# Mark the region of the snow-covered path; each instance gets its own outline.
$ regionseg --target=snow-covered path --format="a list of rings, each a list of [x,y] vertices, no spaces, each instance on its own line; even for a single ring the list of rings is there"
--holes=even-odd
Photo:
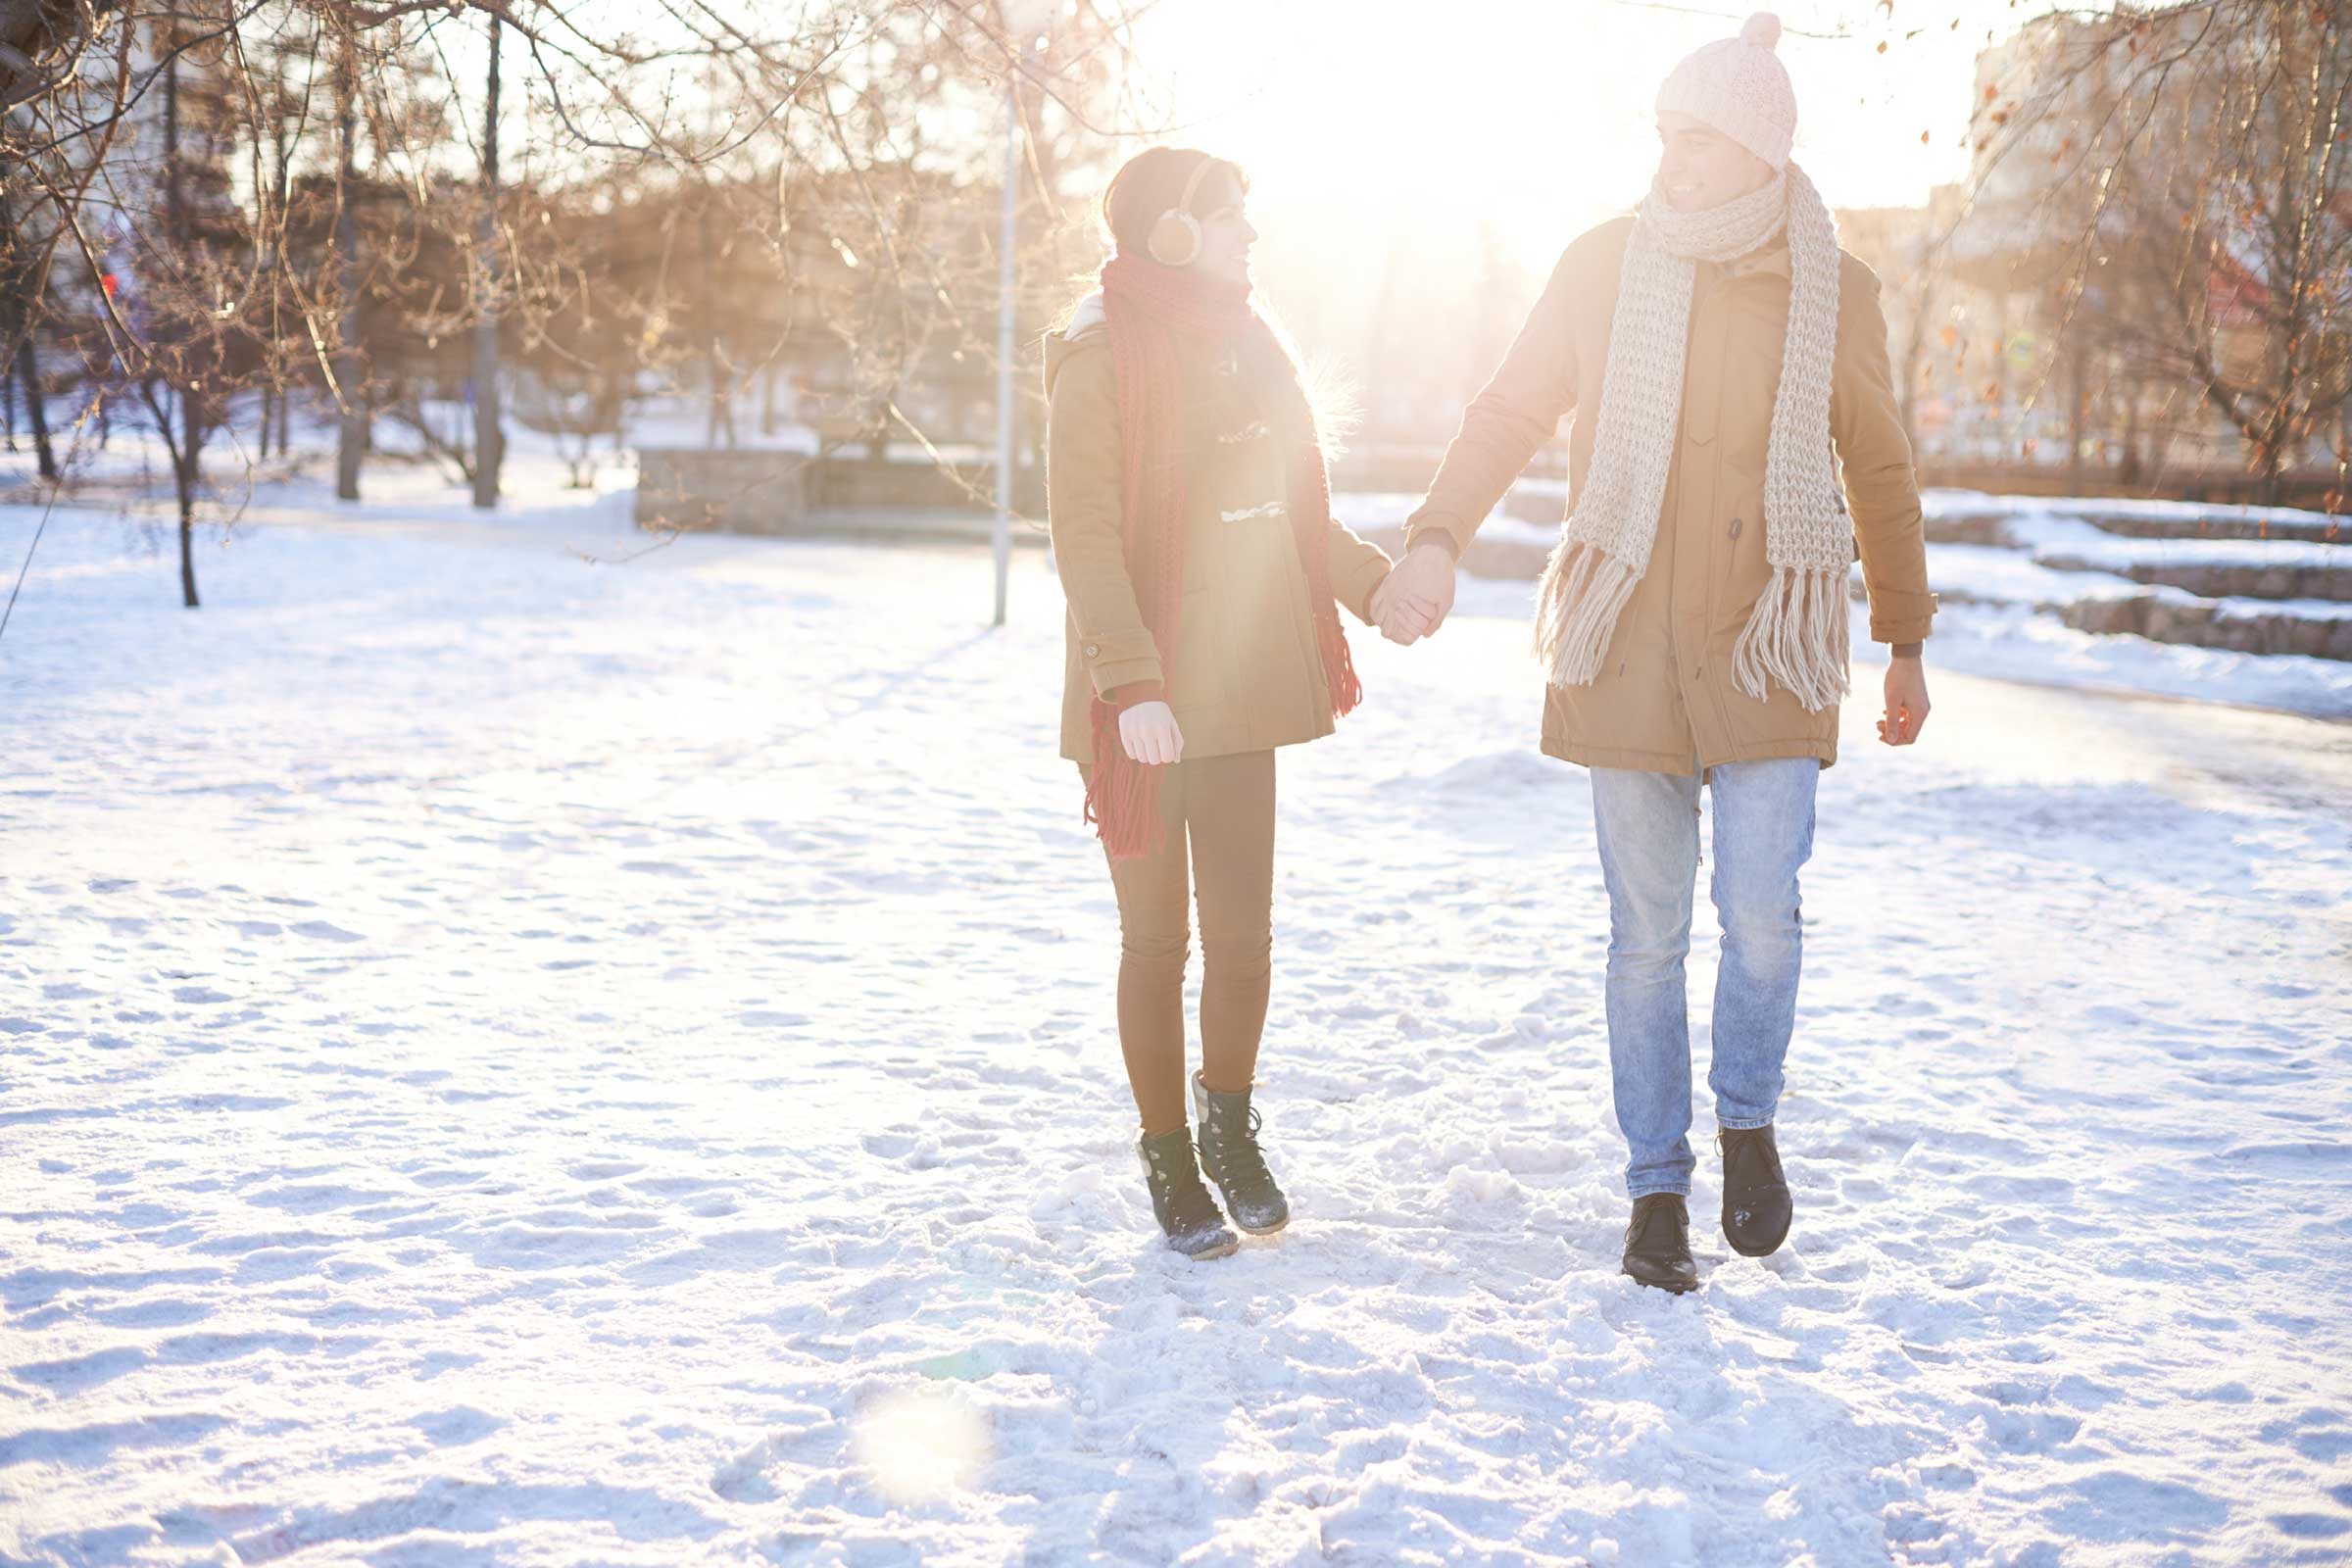
[[[1285,757],[1276,983],[1260,1101],[1301,1217],[1287,1235],[1202,1267],[1157,1250],[1135,1173],[1109,1006],[1115,914],[1065,766],[1051,757],[1059,603],[1037,556],[1018,561],[1015,630],[987,634],[985,557],[693,538],[620,567],[576,561],[640,545],[593,507],[496,525],[431,519],[252,527],[203,563],[209,608],[187,615],[119,523],[55,521],[0,660],[0,1563],[2286,1563],[2352,1554],[2352,727],[2211,707],[2030,689],[1938,672],[1928,744],[1902,755],[1873,745],[1863,667],[1807,884],[1808,971],[1782,1129],[1800,1206],[1791,1247],[1762,1265],[1731,1257],[1711,1226],[1712,1155],[1695,1205],[1707,1289],[1682,1300],[1640,1292],[1615,1271],[1622,1207],[1600,1031],[1604,920],[1582,775],[1533,755],[1535,697],[1516,622],[1461,616],[1422,649],[1354,640],[1372,699],[1335,740]],[[1702,898],[1692,1013],[1703,1038],[1713,931]],[[5,512],[10,561],[31,517]]]

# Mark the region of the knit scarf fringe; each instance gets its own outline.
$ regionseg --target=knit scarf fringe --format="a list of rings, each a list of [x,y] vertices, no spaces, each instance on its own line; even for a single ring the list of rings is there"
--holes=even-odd
[[[1847,571],[1779,567],[1734,648],[1733,677],[1740,689],[1759,702],[1765,700],[1767,679],[1777,681],[1814,712],[1833,705],[1850,688]]]
[[[1534,652],[1554,686],[1590,684],[1597,676],[1615,622],[1641,580],[1641,572],[1595,547],[1565,537],[1554,551],[1544,572],[1535,628]]]
[[[1817,712],[1849,689],[1846,585],[1850,541],[1829,459],[1828,400],[1836,334],[1839,266],[1834,221],[1804,172],[1791,165],[1776,182],[1708,214],[1675,214],[1654,190],[1629,244],[1621,274],[1593,455],[1539,591],[1532,648],[1553,686],[1588,685],[1599,675],[1617,620],[1648,566],[1677,426],[1693,260],[1729,261],[1752,251],[1785,224],[1792,253],[1789,320],[1768,449],[1764,520],[1771,578],[1735,646],[1734,678],[1740,690],[1761,702],[1776,681]]]
[[[1362,702],[1364,694],[1344,630],[1334,615],[1321,626],[1322,659],[1331,710],[1335,717],[1347,716]]]
[[[1111,859],[1120,860],[1157,853],[1165,844],[1165,831],[1158,807],[1158,769],[1141,764],[1127,755],[1119,731],[1119,708],[1097,695],[1091,702],[1092,755],[1096,759],[1086,792],[1083,820],[1095,826]]]

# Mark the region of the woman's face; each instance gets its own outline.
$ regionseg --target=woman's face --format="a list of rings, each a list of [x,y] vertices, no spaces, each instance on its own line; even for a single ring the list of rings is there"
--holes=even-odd
[[[1706,212],[1766,186],[1775,176],[1770,165],[1734,140],[1690,116],[1671,112],[1659,115],[1658,131],[1662,147],[1659,180],[1668,205],[1680,212]]]
[[[1215,280],[1246,288],[1250,282],[1250,249],[1258,234],[1249,221],[1244,209],[1245,195],[1238,180],[1222,171],[1205,181],[1198,205],[1202,235],[1201,250],[1193,266]]]

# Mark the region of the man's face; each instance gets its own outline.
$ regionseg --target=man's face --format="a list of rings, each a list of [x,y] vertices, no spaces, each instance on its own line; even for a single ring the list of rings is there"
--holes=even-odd
[[[1712,210],[1768,185],[1775,176],[1771,166],[1737,142],[1690,116],[1670,112],[1658,116],[1658,131],[1661,143],[1660,184],[1669,205],[1681,213]]]

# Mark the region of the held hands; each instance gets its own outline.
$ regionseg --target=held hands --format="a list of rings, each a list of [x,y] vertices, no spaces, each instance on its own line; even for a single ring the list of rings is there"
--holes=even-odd
[[[1886,711],[1877,727],[1881,743],[1890,746],[1907,746],[1916,742],[1929,715],[1930,705],[1922,659],[1897,657],[1891,660],[1885,681]]]
[[[1138,762],[1151,765],[1172,765],[1181,760],[1183,738],[1170,707],[1163,701],[1137,703],[1119,713],[1119,726],[1122,743],[1128,757]]]
[[[1385,638],[1404,646],[1435,633],[1443,623],[1454,602],[1456,586],[1455,562],[1444,546],[1426,542],[1409,550],[1374,592],[1369,608]]]

